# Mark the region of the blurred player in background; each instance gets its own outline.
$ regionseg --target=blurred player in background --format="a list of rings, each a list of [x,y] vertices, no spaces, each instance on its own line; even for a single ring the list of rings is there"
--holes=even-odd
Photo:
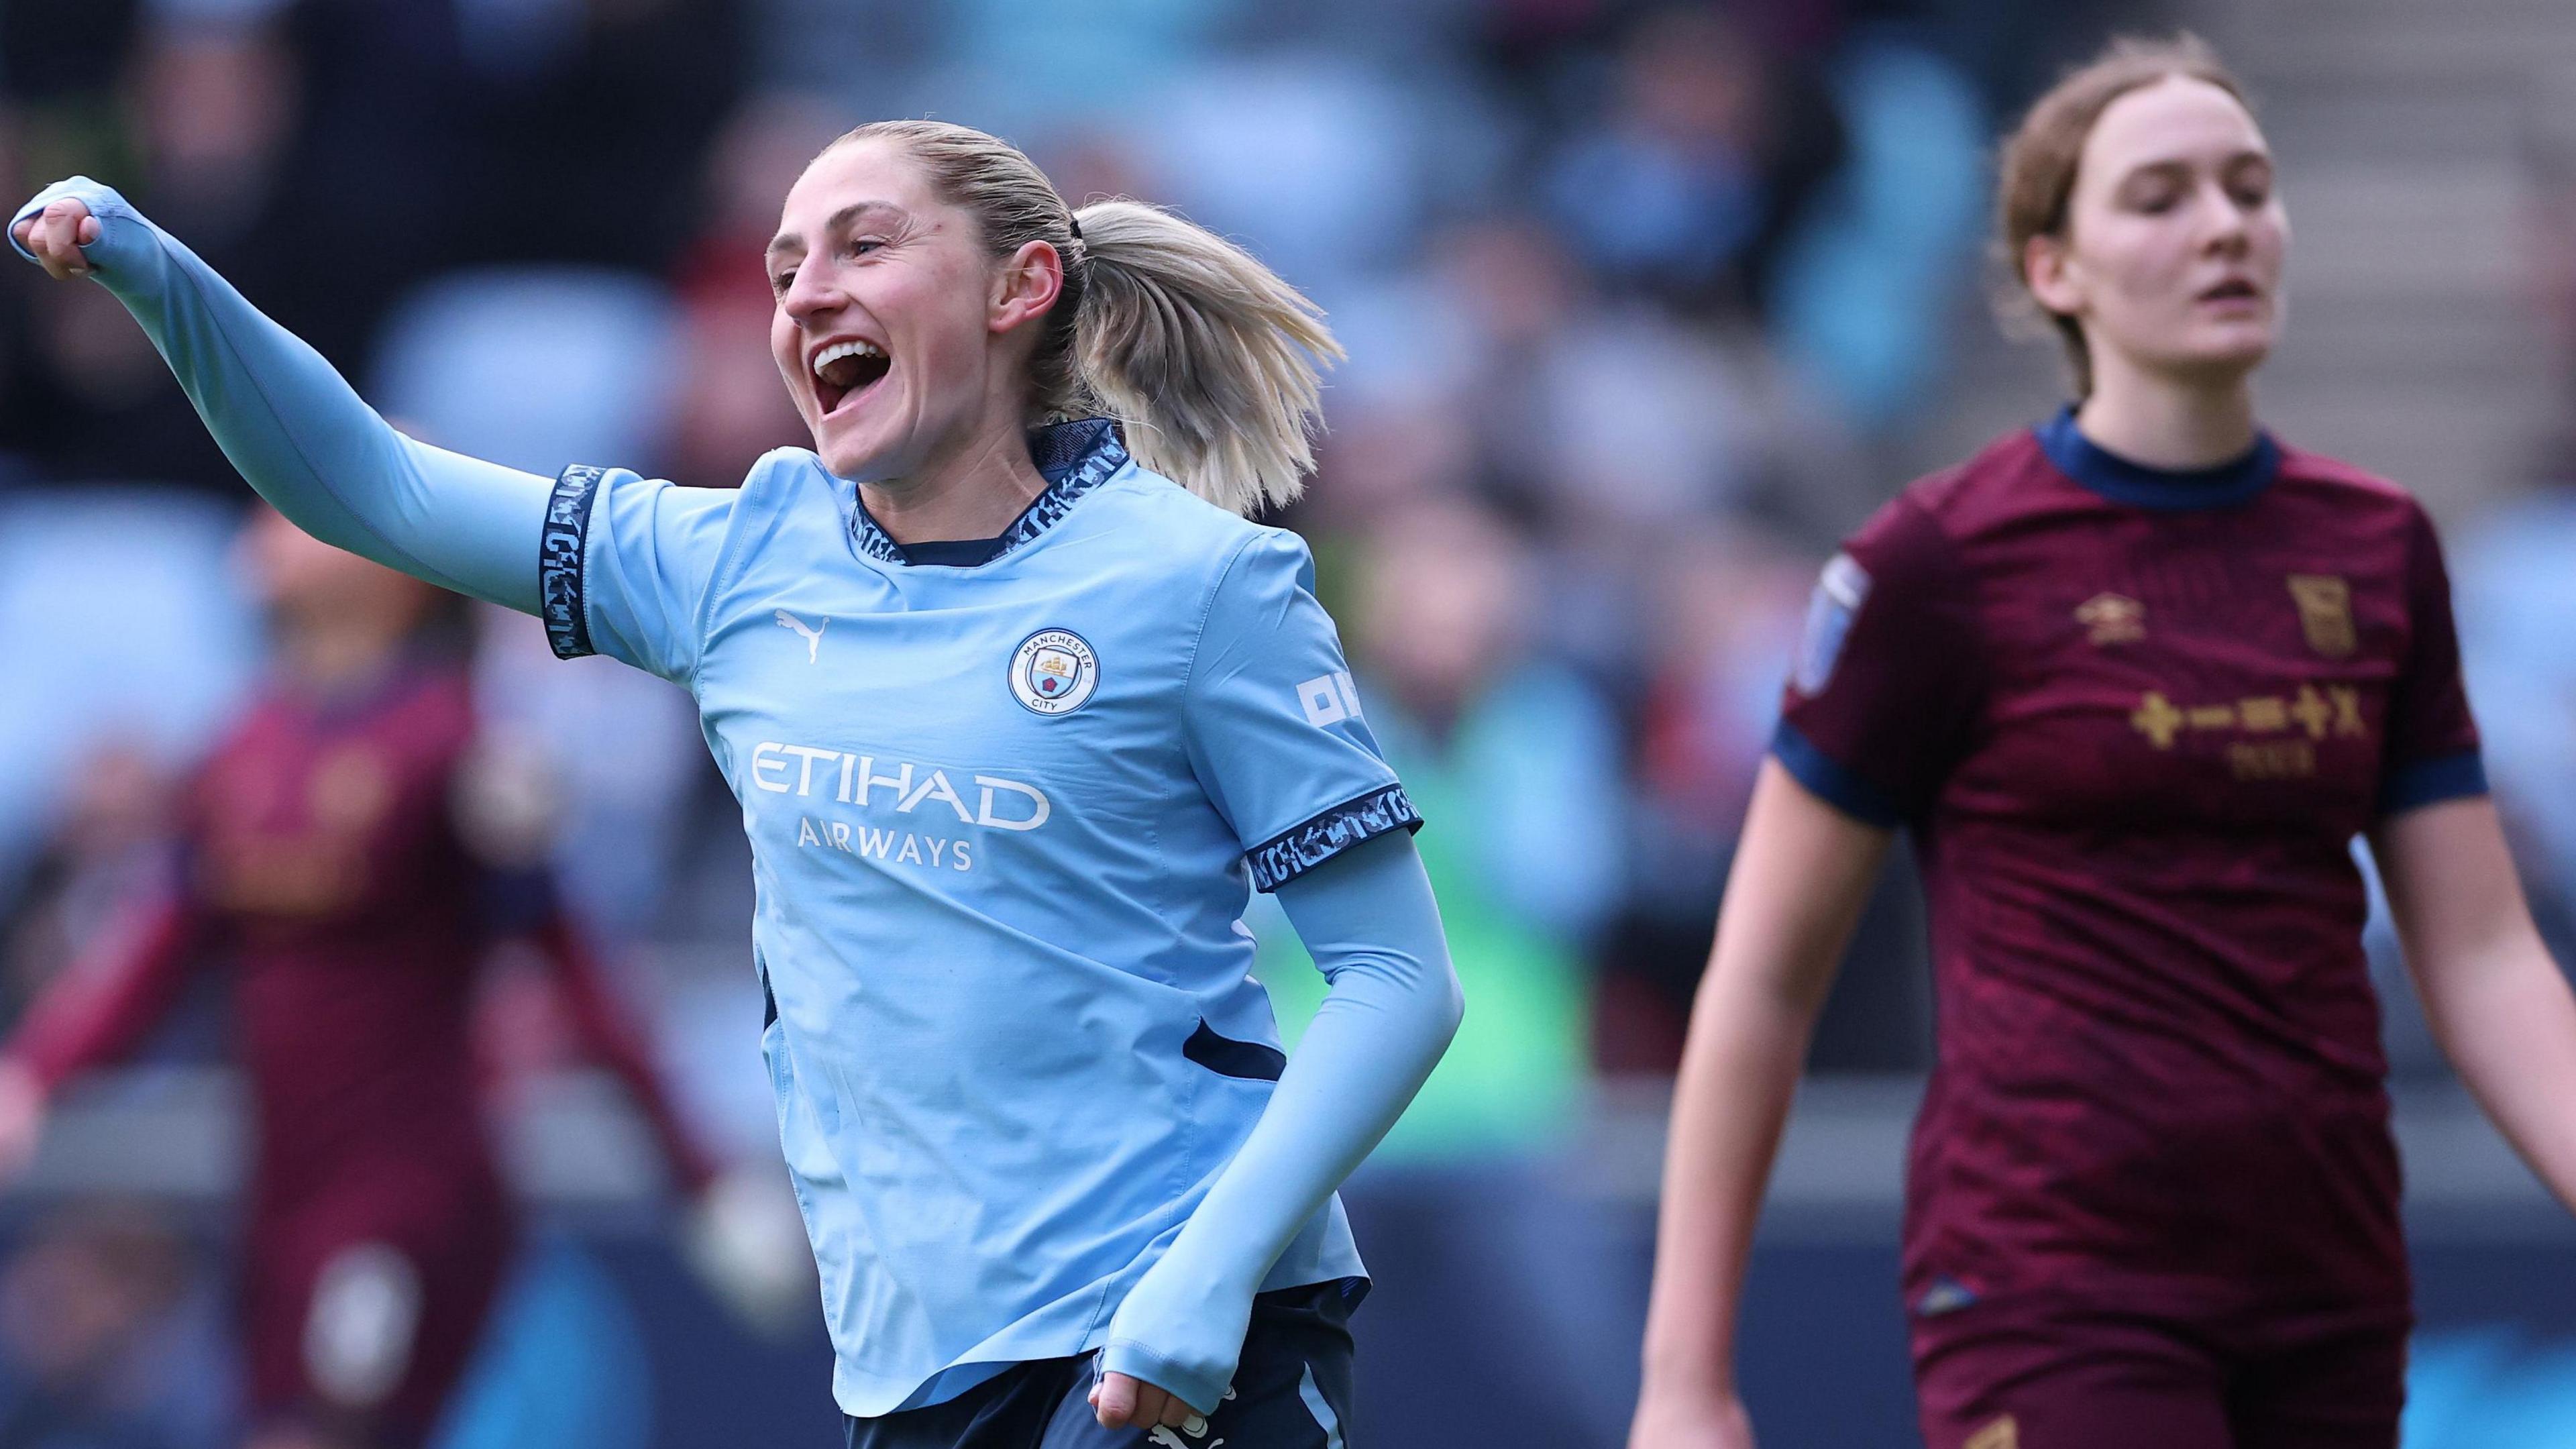
[[[691,489],[580,465],[551,480],[431,449],[395,434],[326,365],[108,189],[80,179],[51,188],[12,220],[13,241],[58,277],[95,274],[143,323],[241,472],[303,527],[376,559],[545,618],[559,654],[607,653],[691,688],[712,750],[742,805],[759,889],[754,955],[771,1006],[763,1041],[837,1352],[834,1388],[853,1446],[1185,1445],[1314,1449],[1343,1442],[1352,1356],[1346,1322],[1366,1279],[1335,1191],[1409,1102],[1453,1034],[1462,1008],[1404,790],[1379,755],[1300,541],[1241,516],[1300,491],[1329,336],[1305,299],[1244,252],[1175,216],[1129,201],[1071,207],[1022,152],[957,125],[898,121],[859,128],[822,151],[790,191],[765,263],[777,300],[771,349],[816,446],[762,457],[739,490]],[[1293,1059],[1284,1057],[1242,920],[1252,888],[1272,891],[1332,986]]]
[[[1931,1449],[2281,1449],[2395,1444],[2412,1307],[2377,1015],[2360,940],[2367,894],[2350,842],[2366,834],[2430,1022],[2486,1111],[2560,1200],[2576,1205],[2576,1000],[2533,928],[2484,783],[2434,530],[2408,494],[2345,464],[2279,444],[2256,424],[2249,379],[2276,339],[2288,230],[2267,147],[2234,80],[2200,44],[2124,44],[2043,96],[2002,155],[2005,254],[2070,351],[2079,402],[2053,420],[1908,488],[1826,566],[1729,887],[1676,1094],[1636,1449],[1744,1449],[1753,1439],[1732,1375],[1734,1316],[1765,1179],[1832,970],[1896,827],[1917,831],[1937,978],[1940,1050],[1910,1156],[1904,1270],[1922,1427]]]
[[[255,1444],[266,1449],[371,1449],[422,1443],[481,1337],[519,1236],[487,1132],[472,1016],[480,970],[502,938],[523,937],[543,958],[581,1043],[624,1082],[666,1155],[675,1185],[695,1196],[715,1178],[710,1158],[681,1123],[582,935],[555,905],[530,835],[543,828],[476,759],[477,740],[457,601],[418,581],[319,542],[263,508],[244,538],[277,644],[276,678],[197,774],[180,809],[181,858],[167,893],[143,902],[38,999],[0,1057],[0,1167],[15,1171],[31,1154],[46,1102],[73,1076],[116,1060],[142,1043],[199,969],[224,969],[257,1125],[241,1284]]]

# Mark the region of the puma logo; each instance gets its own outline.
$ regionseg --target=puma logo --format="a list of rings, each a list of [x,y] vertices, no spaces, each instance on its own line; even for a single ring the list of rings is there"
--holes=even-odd
[[[824,631],[828,626],[829,620],[826,616],[819,625],[810,628],[802,621],[783,609],[775,610],[775,621],[782,627],[791,629],[804,637],[808,645],[809,664],[817,661],[820,641]]]
[[[1158,1425],[1149,1431],[1147,1442],[1156,1449],[1219,1449],[1228,1442],[1225,1438],[1207,1439],[1211,1426],[1207,1419],[1193,1412],[1188,1414],[1176,1432],[1172,1426]],[[1223,1394],[1223,1401],[1231,1401],[1237,1397],[1234,1388],[1230,1383]]]

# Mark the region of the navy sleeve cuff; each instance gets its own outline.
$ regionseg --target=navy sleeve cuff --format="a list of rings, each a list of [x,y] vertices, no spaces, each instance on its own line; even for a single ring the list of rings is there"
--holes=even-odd
[[[1417,832],[1423,822],[1400,784],[1392,784],[1326,810],[1245,852],[1255,888],[1269,893],[1351,847],[1398,828]]]
[[[1891,829],[1902,827],[1908,815],[1889,794],[1822,751],[1784,718],[1775,731],[1770,752],[1801,785],[1843,813],[1868,825]]]
[[[2480,752],[2475,750],[2418,761],[2391,770],[2384,779],[2377,804],[2382,818],[2441,801],[2487,795],[2489,788]]]
[[[551,648],[558,658],[570,659],[594,654],[585,607],[586,540],[595,500],[606,474],[603,468],[577,464],[564,470],[554,485],[542,527],[539,564],[541,615]]]

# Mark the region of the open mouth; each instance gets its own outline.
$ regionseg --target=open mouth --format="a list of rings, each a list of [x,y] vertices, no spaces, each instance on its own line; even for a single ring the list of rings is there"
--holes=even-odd
[[[2200,293],[2199,300],[2206,302],[2251,301],[2259,299],[2260,293],[2251,283],[2242,279],[2228,279]]]
[[[891,360],[879,347],[865,341],[848,341],[834,344],[815,353],[811,366],[820,412],[827,417],[883,380],[890,372]]]

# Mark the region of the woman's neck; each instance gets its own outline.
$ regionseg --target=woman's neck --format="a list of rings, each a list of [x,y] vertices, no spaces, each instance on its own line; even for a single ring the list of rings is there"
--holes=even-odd
[[[2188,471],[2220,466],[2247,454],[2258,438],[2249,373],[2205,381],[2148,373],[2110,357],[2097,357],[2094,389],[2078,409],[2076,423],[2086,439],[2125,460],[2153,468]]]
[[[863,502],[879,528],[898,544],[986,539],[1001,535],[1048,486],[1031,457],[1026,437],[1017,426],[988,429],[907,477],[859,484]]]

